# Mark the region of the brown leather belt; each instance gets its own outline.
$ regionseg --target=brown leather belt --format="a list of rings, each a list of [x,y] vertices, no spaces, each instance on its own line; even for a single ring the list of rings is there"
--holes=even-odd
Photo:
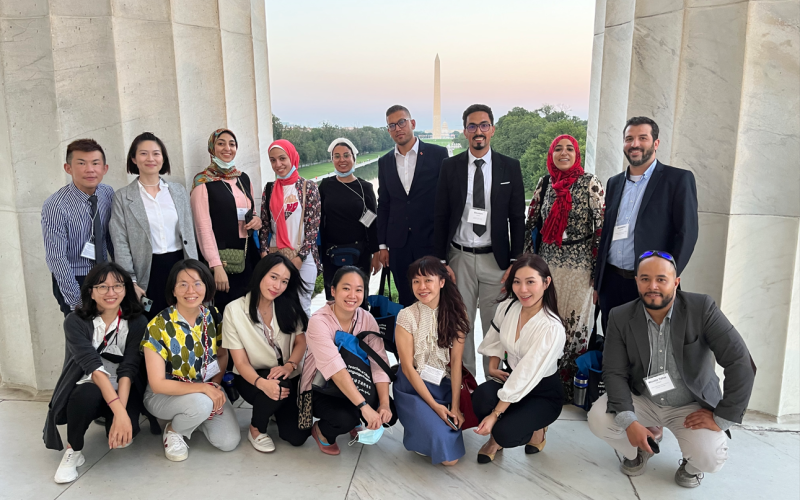
[[[451,243],[453,247],[464,252],[475,254],[485,254],[492,253],[492,246],[485,247],[473,248],[460,245],[452,241]]]
[[[635,279],[635,271],[629,270],[625,270],[617,267],[610,264],[606,264],[609,269],[610,270],[626,279]]]

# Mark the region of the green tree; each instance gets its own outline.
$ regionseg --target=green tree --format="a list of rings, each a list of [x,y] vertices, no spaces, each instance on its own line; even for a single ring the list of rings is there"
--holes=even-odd
[[[272,115],[273,136],[273,140],[277,140],[282,138],[283,136],[284,125],[276,115]]]
[[[497,121],[495,133],[490,144],[495,151],[520,160],[533,139],[539,136],[547,124],[547,120],[536,111],[528,111],[520,107],[516,107]]]

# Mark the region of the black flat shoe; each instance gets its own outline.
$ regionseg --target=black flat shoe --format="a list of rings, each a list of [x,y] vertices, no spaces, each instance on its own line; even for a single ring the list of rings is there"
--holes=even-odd
[[[478,453],[477,458],[477,462],[480,464],[486,464],[490,463],[494,460],[496,453],[502,450],[504,448],[498,448],[497,452],[490,454]]]

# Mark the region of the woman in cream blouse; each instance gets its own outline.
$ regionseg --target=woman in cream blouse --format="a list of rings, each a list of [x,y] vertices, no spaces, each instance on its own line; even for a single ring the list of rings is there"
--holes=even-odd
[[[475,433],[491,436],[478,453],[478,463],[490,463],[498,450],[525,445],[526,454],[537,453],[544,448],[546,427],[557,419],[562,409],[563,389],[558,374],[557,360],[562,356],[566,338],[565,329],[558,313],[556,292],[550,271],[545,261],[538,255],[524,254],[511,268],[504,286],[505,295],[498,306],[491,328],[478,349],[479,353],[490,357],[489,375],[492,379],[480,385],[472,395],[473,406],[476,416],[482,420]],[[503,358],[506,366],[499,366]]]

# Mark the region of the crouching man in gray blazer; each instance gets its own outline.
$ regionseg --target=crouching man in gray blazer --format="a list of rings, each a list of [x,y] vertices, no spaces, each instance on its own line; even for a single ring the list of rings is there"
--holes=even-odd
[[[625,475],[634,476],[643,475],[648,459],[654,455],[647,438],[654,439],[647,427],[665,426],[677,437],[683,457],[675,476],[676,483],[684,487],[698,487],[704,472],[719,472],[727,459],[727,430],[735,423],[741,423],[753,388],[755,368],[743,339],[709,296],[684,292],[677,289],[679,281],[673,257],[666,252],[648,251],[639,257],[636,279],[640,298],[611,310],[604,350],[603,377],[607,391],[593,406],[588,416],[591,431],[610,445],[624,458],[620,468]],[[724,392],[720,391],[719,379],[715,373],[715,361],[724,368]]]

